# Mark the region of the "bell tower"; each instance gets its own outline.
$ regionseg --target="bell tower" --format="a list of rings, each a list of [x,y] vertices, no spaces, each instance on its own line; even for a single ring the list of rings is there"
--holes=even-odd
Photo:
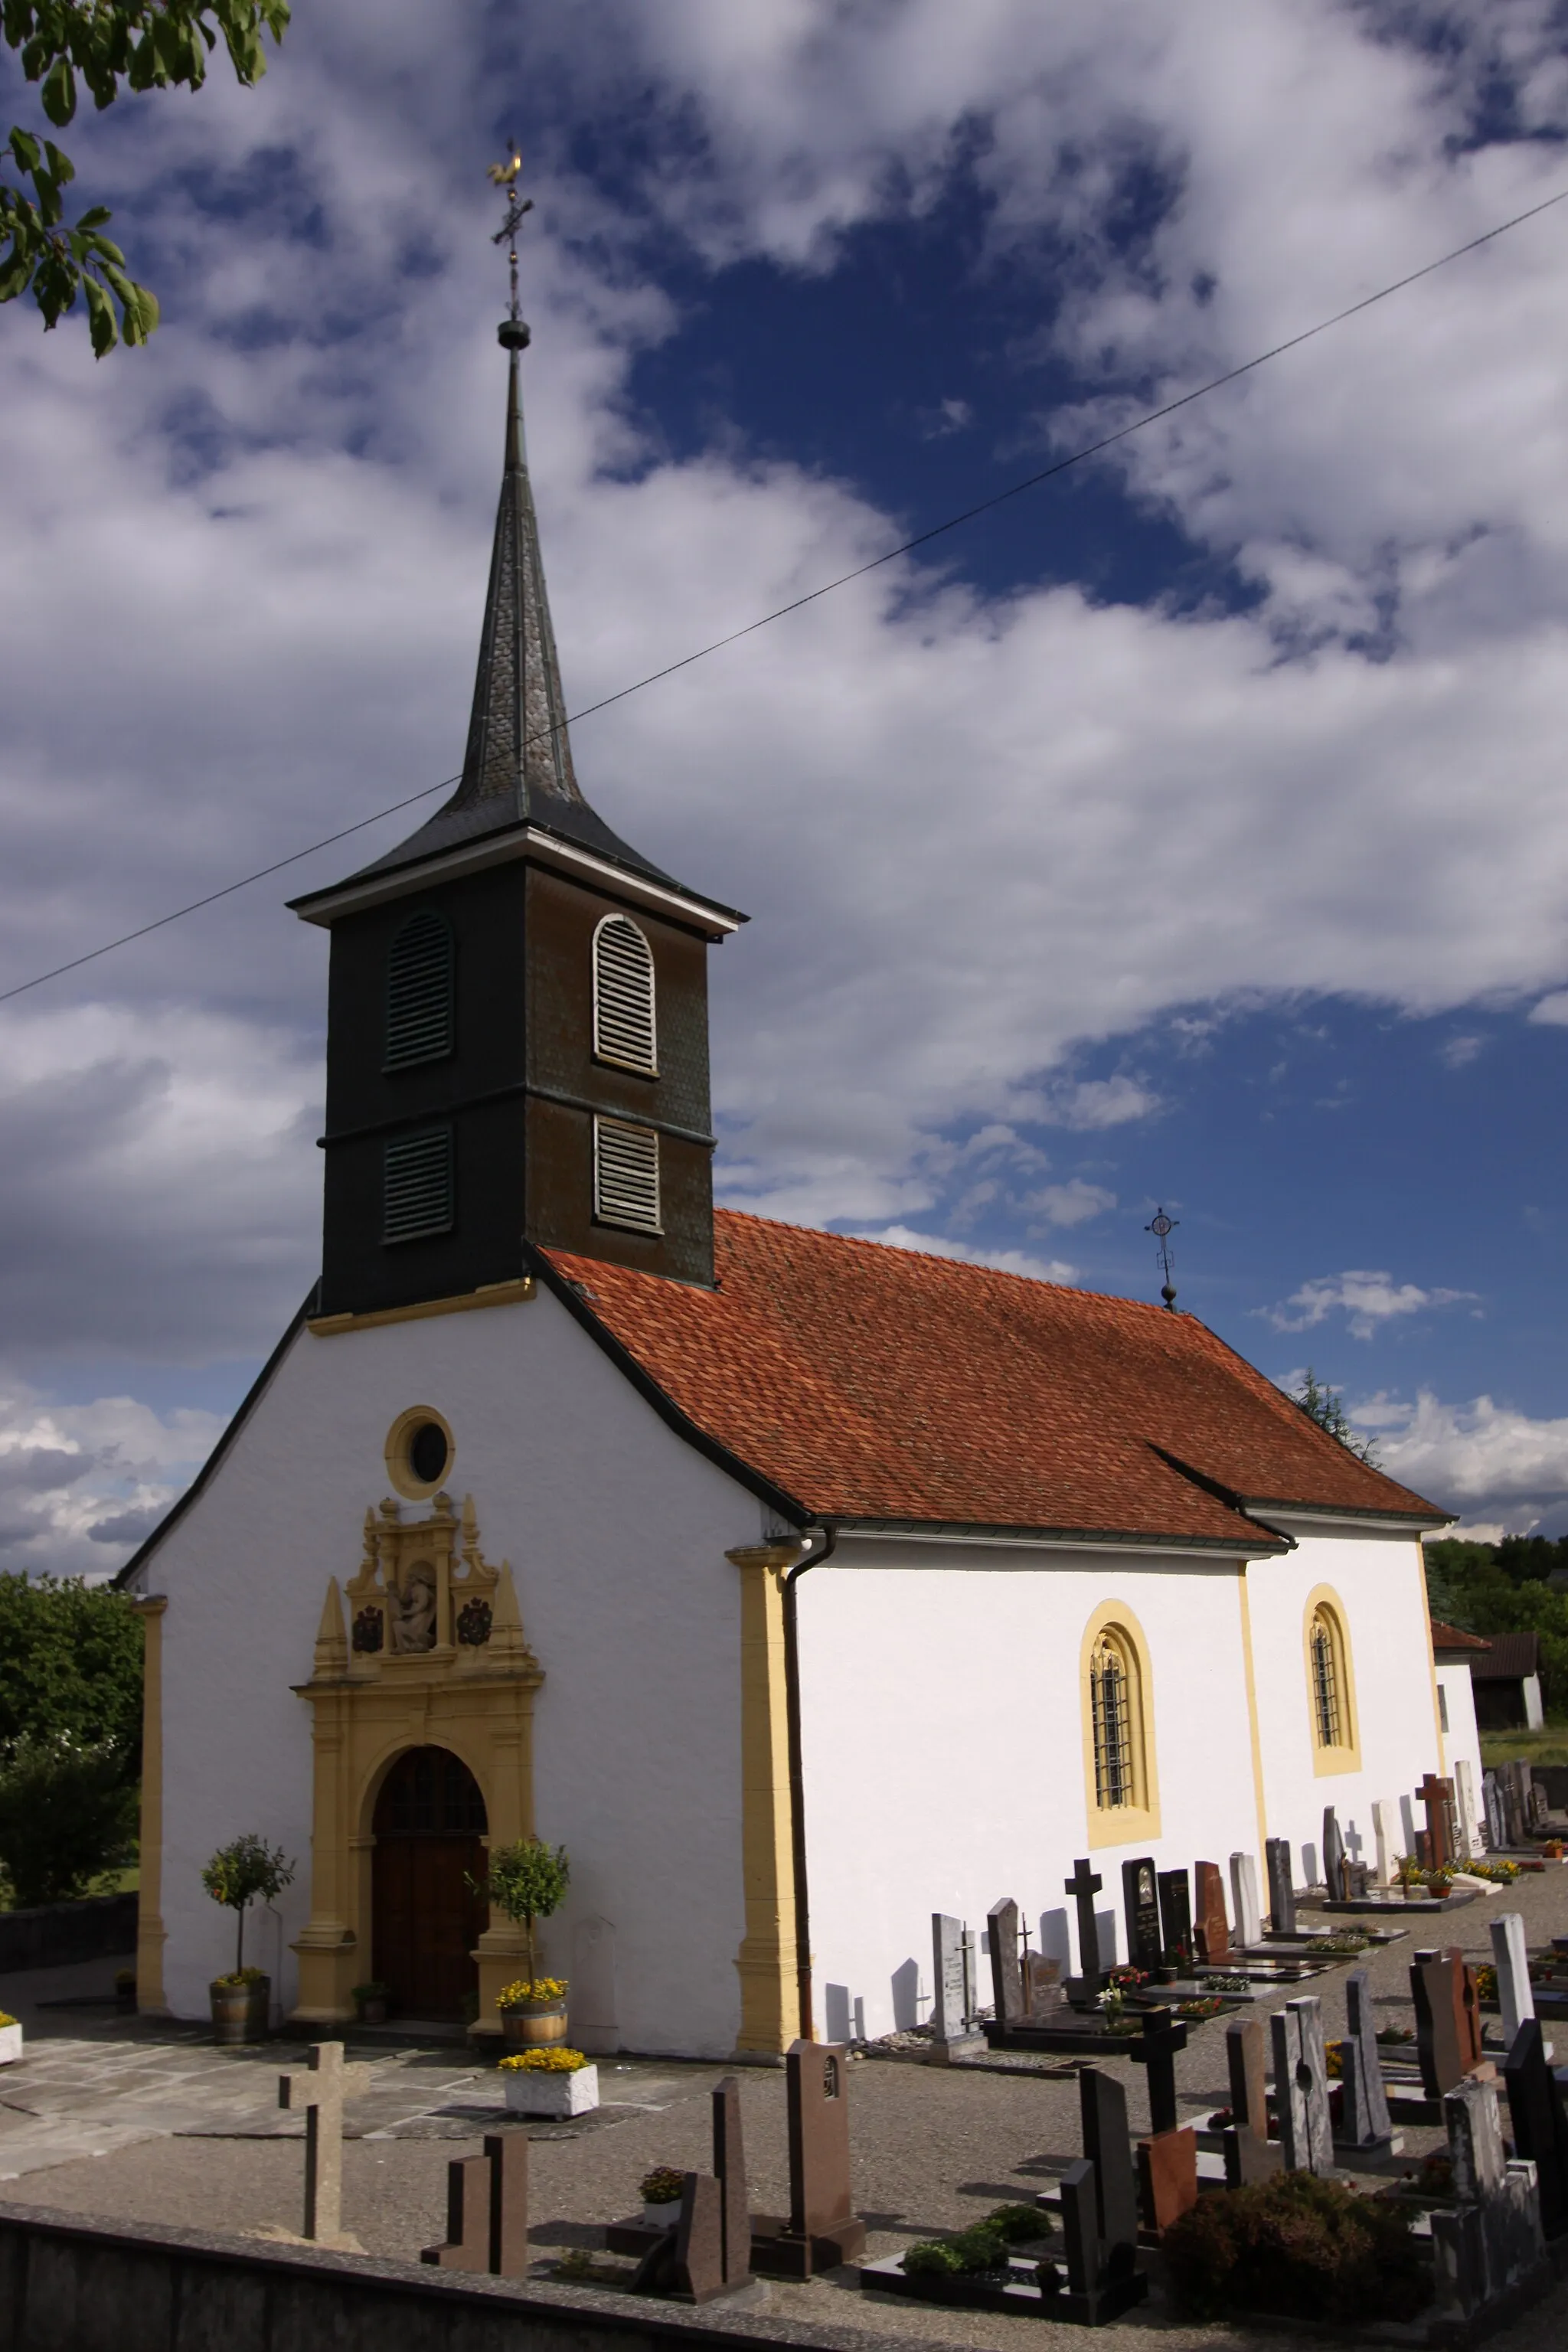
[[[527,1243],[554,1246],[700,1285],[713,1281],[706,957],[745,918],[683,887],[618,838],[590,807],[576,783],[523,441],[519,363],[531,334],[517,310],[514,247],[511,310],[497,332],[509,358],[504,466],[462,780],[452,798],[404,844],[342,882],[290,902],[300,919],[331,929],[321,1314],[364,1313],[459,1297],[524,1275]],[[507,236],[522,218],[510,166]]]

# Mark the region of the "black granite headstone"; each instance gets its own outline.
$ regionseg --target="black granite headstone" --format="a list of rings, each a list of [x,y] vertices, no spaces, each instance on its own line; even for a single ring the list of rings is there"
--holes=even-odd
[[[1122,1863],[1123,1903],[1129,1964],[1145,1972],[1159,1967],[1163,1951],[1154,1863],[1152,1857],[1142,1857]]]
[[[1275,1936],[1292,1937],[1296,1930],[1292,1857],[1289,1841],[1271,1837],[1267,1843],[1266,1853],[1269,1897],[1270,1932]]]
[[[1542,2228],[1549,2239],[1568,2232],[1568,2114],[1562,2089],[1545,2055],[1540,2020],[1532,2017],[1521,2023],[1502,2068],[1516,2155],[1536,2164]]]
[[[1080,2106],[1083,2154],[1094,2165],[1099,2234],[1107,2247],[1136,2245],[1138,2220],[1137,2182],[1128,2121],[1125,2088],[1120,2081],[1087,2065],[1079,2073]]]
[[[1167,1964],[1185,1968],[1192,1966],[1194,1955],[1190,1885],[1187,1870],[1178,1869],[1156,1874],[1164,1960]]]
[[[1334,1900],[1343,1899],[1345,1895],[1344,1872],[1346,1858],[1345,1850],[1334,1806],[1324,1808],[1322,1835],[1322,1876],[1328,1895]]]

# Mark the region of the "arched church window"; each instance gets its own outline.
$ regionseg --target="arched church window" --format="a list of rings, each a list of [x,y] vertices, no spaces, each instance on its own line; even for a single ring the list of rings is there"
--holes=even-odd
[[[454,955],[451,928],[441,915],[426,908],[410,916],[394,937],[388,959],[384,1066],[393,1069],[445,1057],[453,1051],[454,1000]]]
[[[1313,1613],[1310,1633],[1310,1655],[1316,1740],[1320,1748],[1338,1748],[1346,1745],[1344,1684],[1342,1638],[1335,1616],[1325,1605],[1320,1604]]]
[[[1108,1626],[1100,1631],[1090,1660],[1089,1674],[1096,1806],[1102,1811],[1135,1807],[1140,1801],[1138,1790],[1142,1730],[1139,1706],[1136,1665],[1127,1639],[1117,1627]]]
[[[594,1008],[594,1050],[596,1058],[651,1077],[658,1075],[654,967],[651,950],[642,929],[619,914],[605,917],[595,929],[593,948]]]

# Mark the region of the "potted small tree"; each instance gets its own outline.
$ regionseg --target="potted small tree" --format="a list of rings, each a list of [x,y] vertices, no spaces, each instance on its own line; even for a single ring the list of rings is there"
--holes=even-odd
[[[259,2040],[267,2033],[271,1981],[260,1969],[246,1968],[243,1959],[244,1913],[253,1899],[269,1903],[292,1881],[295,1864],[285,1860],[282,1847],[269,1848],[261,1838],[248,1832],[216,1851],[201,1871],[204,1886],[216,1902],[237,1913],[237,1964],[232,1973],[214,1979],[209,1988],[216,2040],[222,2044],[239,2044]]]
[[[567,1979],[540,1977],[537,1964],[536,1923],[556,1912],[569,1885],[569,1862],[564,1847],[552,1849],[535,1836],[492,1852],[482,1891],[494,1907],[524,1930],[527,1956],[527,1976],[506,1987],[499,2000],[507,2042],[526,2046],[565,2042]]]

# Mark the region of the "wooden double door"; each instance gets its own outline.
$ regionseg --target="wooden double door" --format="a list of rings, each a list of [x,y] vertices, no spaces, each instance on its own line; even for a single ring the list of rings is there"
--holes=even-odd
[[[460,1759],[442,1748],[427,1747],[409,1750],[393,1766],[377,1801],[373,1827],[373,1973],[389,1988],[394,2012],[413,2020],[463,2018],[478,1990],[478,1969],[471,1954],[489,1920],[488,1905],[469,1882],[482,1880],[486,1866],[486,1811],[480,1789]]]

